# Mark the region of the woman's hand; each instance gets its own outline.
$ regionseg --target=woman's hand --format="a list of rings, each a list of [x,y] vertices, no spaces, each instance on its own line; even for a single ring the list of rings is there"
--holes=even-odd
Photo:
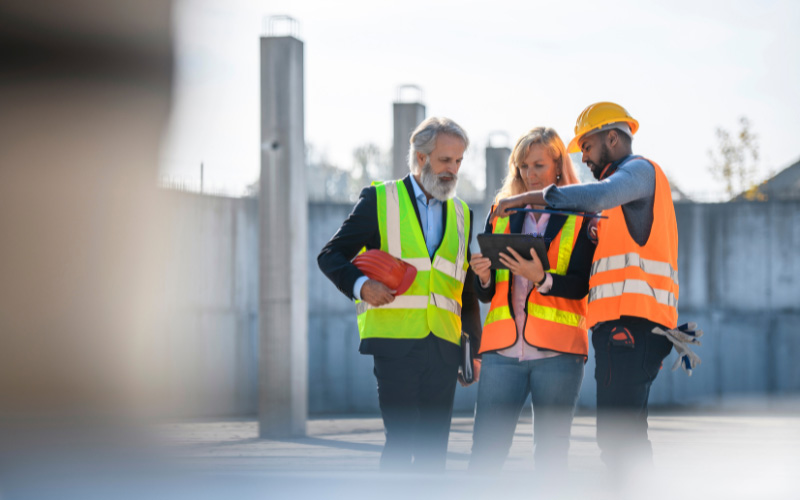
[[[469,264],[473,271],[478,277],[480,280],[481,284],[489,282],[491,277],[491,261],[488,257],[484,257],[481,253],[476,253],[471,256]]]
[[[511,247],[506,247],[510,255],[501,252],[499,255],[500,260],[513,274],[521,276],[527,279],[533,283],[539,283],[544,277],[545,272],[543,268],[542,264],[533,248],[530,249],[532,260],[526,260]]]

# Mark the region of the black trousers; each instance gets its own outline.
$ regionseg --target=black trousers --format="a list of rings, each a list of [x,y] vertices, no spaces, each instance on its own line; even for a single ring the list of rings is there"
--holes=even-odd
[[[665,337],[651,333],[652,328],[660,325],[641,318],[625,317],[618,320],[601,323],[592,332],[592,341],[595,352],[596,366],[595,377],[597,385],[597,440],[603,460],[609,468],[622,473],[630,467],[652,464],[652,448],[648,436],[648,403],[650,387],[658,374],[664,359],[672,350],[672,343]]]
[[[374,371],[377,381],[379,402],[385,429],[386,441],[379,464],[382,470],[412,470],[416,472],[435,472],[444,470],[446,461],[447,449],[458,368],[458,347],[431,335],[414,343],[410,350],[404,355],[397,357],[374,355]]]

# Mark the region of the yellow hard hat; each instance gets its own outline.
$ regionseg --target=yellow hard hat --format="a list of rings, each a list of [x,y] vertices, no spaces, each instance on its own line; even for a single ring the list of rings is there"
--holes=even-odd
[[[571,140],[567,149],[569,153],[581,152],[579,142],[582,137],[590,132],[600,130],[603,126],[615,123],[624,122],[628,124],[630,128],[631,134],[635,134],[639,127],[638,121],[631,117],[629,113],[620,105],[610,102],[601,102],[592,104],[585,108],[576,121],[575,130],[575,137]]]

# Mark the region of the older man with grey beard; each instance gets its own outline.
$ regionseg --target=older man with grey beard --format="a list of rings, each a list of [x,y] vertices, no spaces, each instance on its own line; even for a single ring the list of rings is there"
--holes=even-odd
[[[469,141],[463,129],[450,119],[433,117],[422,122],[410,137],[409,164],[411,174],[401,180],[389,181],[365,188],[352,212],[317,257],[320,268],[342,293],[356,301],[357,319],[361,341],[359,352],[373,356],[379,403],[385,428],[386,440],[380,463],[382,470],[442,471],[445,465],[453,402],[459,365],[461,331],[469,333],[475,352],[479,346],[481,328],[477,298],[473,291],[473,277],[468,265],[473,216],[469,207],[455,196],[459,170]],[[363,249],[380,249],[416,267],[416,277],[408,290],[400,295],[379,281],[367,278],[351,261]],[[479,376],[479,362],[475,363],[474,372]]]

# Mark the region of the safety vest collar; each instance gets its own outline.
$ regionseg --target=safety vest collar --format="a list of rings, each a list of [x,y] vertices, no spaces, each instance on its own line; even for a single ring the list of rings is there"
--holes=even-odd
[[[433,268],[461,282],[465,281],[466,273],[466,254],[467,250],[466,233],[466,223],[465,210],[468,210],[465,203],[456,197],[445,203],[446,217],[444,232],[447,235],[448,227],[455,220],[458,238],[458,248],[455,261],[450,261],[439,253],[438,249],[434,256],[433,263]],[[441,242],[444,243],[444,237]]]
[[[404,185],[401,181],[384,183],[386,201],[385,205],[386,223],[384,230],[386,251],[395,257],[415,266],[418,271],[428,271],[432,268],[429,256],[421,256],[411,257],[403,253],[401,230],[401,203],[407,204],[406,210],[413,211],[413,201],[408,194]],[[421,229],[417,224],[408,229],[412,229],[414,242],[410,247],[417,248],[426,248],[424,238]],[[401,200],[400,188],[405,195]]]

